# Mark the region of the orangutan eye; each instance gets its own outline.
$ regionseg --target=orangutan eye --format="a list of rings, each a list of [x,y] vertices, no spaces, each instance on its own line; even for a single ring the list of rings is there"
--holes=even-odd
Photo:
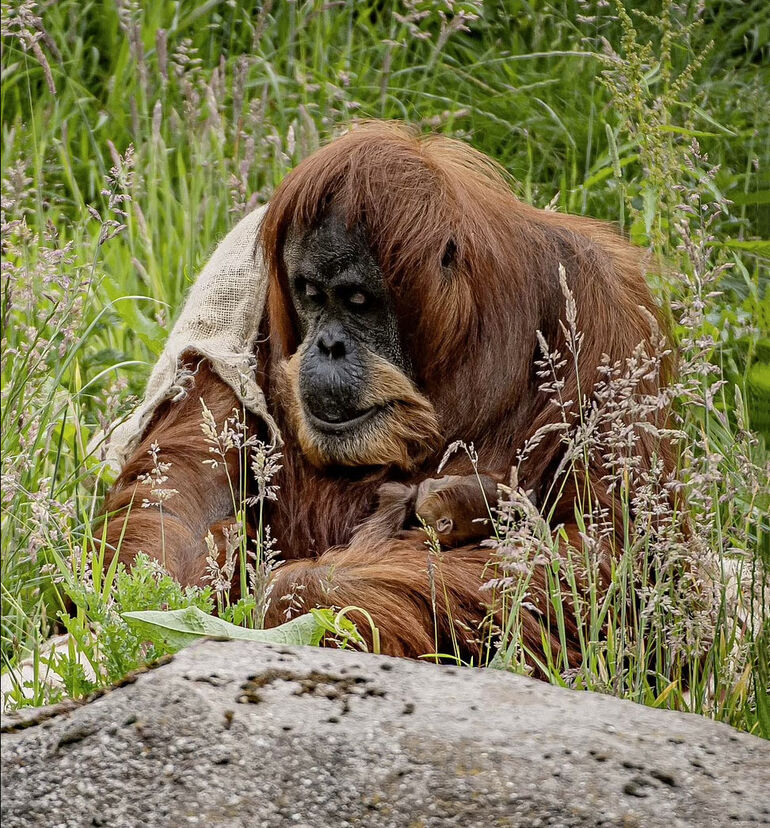
[[[323,303],[325,296],[322,290],[314,283],[300,277],[295,280],[295,288],[297,295],[304,298],[314,304],[319,305]]]
[[[365,306],[368,302],[368,297],[363,292],[359,291],[355,291],[349,295],[347,300],[349,304],[355,307],[360,308]]]
[[[349,308],[355,312],[359,312],[368,308],[371,301],[371,297],[363,291],[355,288],[343,288],[340,292],[340,297]]]

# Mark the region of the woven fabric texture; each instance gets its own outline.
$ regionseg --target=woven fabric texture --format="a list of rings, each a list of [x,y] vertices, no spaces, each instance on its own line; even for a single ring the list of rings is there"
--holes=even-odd
[[[190,290],[182,310],[172,329],[165,347],[150,375],[143,400],[129,417],[112,432],[107,458],[120,468],[136,448],[159,405],[169,399],[180,400],[192,381],[192,373],[183,366],[182,354],[194,353],[206,358],[220,377],[230,386],[248,410],[262,417],[268,426],[274,440],[280,442],[280,433],[273,419],[267,411],[265,397],[256,380],[255,346],[267,293],[267,274],[258,240],[258,231],[266,210],[266,205],[244,217],[217,247]]]

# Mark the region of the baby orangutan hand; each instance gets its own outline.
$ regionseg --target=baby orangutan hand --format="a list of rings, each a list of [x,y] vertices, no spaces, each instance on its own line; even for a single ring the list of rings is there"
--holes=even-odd
[[[360,526],[351,540],[351,545],[368,544],[397,536],[401,530],[416,529],[420,520],[435,531],[442,545],[452,547],[488,537],[490,530],[489,510],[497,504],[497,482],[489,476],[472,474],[466,476],[450,475],[440,478],[423,480],[419,485],[390,482],[382,484],[378,491],[378,504],[374,513]]]
[[[414,502],[418,486],[390,481],[381,485],[378,490],[378,503],[375,512],[358,527],[350,542],[350,546],[359,545],[367,545],[397,536],[398,532],[404,528],[414,513]]]

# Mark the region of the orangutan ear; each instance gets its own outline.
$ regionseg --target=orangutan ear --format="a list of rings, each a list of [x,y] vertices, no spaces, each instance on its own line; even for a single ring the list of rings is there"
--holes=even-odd
[[[441,262],[442,269],[447,270],[453,265],[455,260],[457,251],[456,244],[451,237],[445,246]]]

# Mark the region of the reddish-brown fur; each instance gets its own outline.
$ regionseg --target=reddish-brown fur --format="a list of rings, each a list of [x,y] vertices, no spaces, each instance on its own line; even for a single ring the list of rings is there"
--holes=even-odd
[[[378,491],[378,503],[375,512],[359,527],[351,540],[351,544],[379,542],[397,536],[402,529],[417,525],[417,521],[434,530],[437,539],[442,547],[453,547],[487,538],[491,535],[490,515],[497,505],[497,482],[488,476],[471,474],[466,476],[450,475],[440,478],[429,478],[418,484],[399,483],[391,481],[382,485]]]
[[[516,200],[491,161],[464,145],[439,136],[420,139],[399,125],[370,124],[356,129],[307,158],[282,182],[271,203],[261,234],[271,275],[258,378],[285,438],[279,497],[268,516],[285,563],[276,572],[268,625],[282,622],[286,605],[278,599],[300,585],[303,605],[357,605],[368,610],[379,628],[384,652],[412,657],[452,649],[452,624],[465,657],[480,658],[479,626],[488,613],[481,587],[493,574],[487,549],[476,543],[451,550],[429,564],[424,532],[401,532],[397,538],[354,540],[355,530],[374,511],[378,487],[389,478],[415,484],[434,474],[446,446],[456,439],[474,443],[482,472],[505,478],[527,439],[540,427],[560,420],[561,414],[538,387],[536,330],[541,330],[551,349],[566,350],[562,327],[565,303],[557,275],[562,263],[577,304],[577,323],[584,335],[577,372],[568,359],[563,399],[576,401],[594,388],[603,354],[622,363],[641,341],[651,346],[657,311],[642,274],[641,255],[608,226],[585,218],[542,211]],[[290,228],[312,228],[332,201],[351,225],[361,223],[393,294],[417,388],[432,404],[442,440],[412,472],[392,467],[323,470],[310,463],[299,447],[292,410],[294,402],[280,378],[300,344],[281,254]],[[149,467],[148,448],[153,440],[161,445],[163,459],[173,461],[167,485],[180,491],[166,506],[174,525],[165,532],[166,566],[184,583],[198,582],[202,574],[202,538],[208,525],[227,518],[222,476],[200,462],[208,452],[200,428],[200,395],[221,423],[235,404],[233,393],[203,364],[186,399],[164,406],[108,499],[107,510],[118,510],[134,498],[120,555],[129,562],[139,549],[161,558],[158,510],[136,508],[144,494],[135,477]],[[553,481],[563,448],[560,433],[548,433],[520,469],[519,483],[542,503]],[[578,486],[586,488],[619,519],[600,479],[604,471],[598,459],[588,479],[567,481],[554,508],[553,524],[563,523],[572,542],[579,543],[573,505]],[[524,643],[535,652],[543,650],[537,616],[525,609]],[[650,465],[655,447],[651,437],[640,431],[638,447],[642,468]],[[448,463],[446,474],[469,474],[469,462],[458,455]],[[568,655],[574,664],[579,652],[573,623],[568,625]],[[110,521],[109,540],[116,543],[124,519],[120,514]],[[442,256],[451,240],[457,249],[452,267],[442,267]],[[536,567],[531,590],[535,604],[545,576]],[[654,392],[662,378],[652,377],[641,391]]]

